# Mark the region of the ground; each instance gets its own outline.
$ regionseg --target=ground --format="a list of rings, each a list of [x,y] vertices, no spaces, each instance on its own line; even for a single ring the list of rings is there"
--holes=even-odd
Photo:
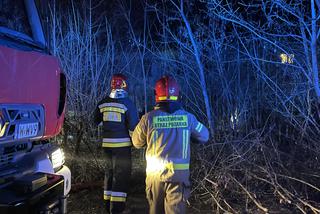
[[[78,190],[71,192],[68,202],[68,212],[71,214],[99,214],[105,213],[102,197],[103,197],[103,184],[101,180],[96,186],[94,183],[92,188],[86,186],[82,189],[78,187]],[[140,214],[144,214],[148,213],[148,206],[147,201],[145,197],[144,190],[144,183],[145,177],[143,172],[137,171],[134,170],[132,176],[130,183],[130,191],[128,195],[127,208],[128,206],[129,213],[136,214],[134,213]]]
[[[68,210],[70,214],[99,214],[106,213],[103,206],[102,195],[103,188],[100,189],[84,190],[83,190],[76,193],[72,193],[69,198]],[[144,194],[138,193],[139,194],[130,195],[128,198],[128,203],[127,203],[130,211],[129,213],[145,214],[148,213],[147,210],[147,202],[144,196]]]
[[[68,213],[73,214],[99,214],[106,213],[103,206],[102,197],[102,188],[96,188],[94,189],[87,189],[71,194],[68,201]],[[127,213],[134,214],[148,214],[148,206],[147,201],[145,198],[145,194],[139,192],[134,194],[132,193],[129,195],[127,204],[129,208],[129,212]],[[188,207],[187,213],[191,214],[196,213],[194,214],[201,213],[213,213],[207,209],[200,211],[193,207]]]
[[[67,157],[66,165],[70,167],[73,175],[72,180],[73,181],[72,190],[68,199],[68,213],[75,214],[98,214],[106,213],[103,204],[103,166],[105,162],[101,154],[95,155],[86,154],[79,156],[74,156],[72,159],[70,153]],[[137,214],[144,214],[148,213],[148,204],[145,195],[145,163],[143,155],[143,152],[133,151],[132,175],[130,181],[130,187],[127,204],[129,211],[126,213]],[[201,194],[201,197],[190,197],[190,205],[187,209],[187,214],[195,214],[199,213],[203,214],[210,213],[214,213],[214,211],[210,204],[209,196]],[[276,206],[270,206],[269,214],[287,214],[298,213],[293,211],[292,212],[292,207],[285,209],[275,205]],[[258,214],[263,213],[253,205],[250,209],[246,209],[246,204],[239,204],[239,207],[235,208],[240,213],[251,213]],[[267,204],[273,204],[273,197],[270,195],[270,203]]]
[[[102,197],[103,189],[103,185],[102,181],[98,181],[100,182],[93,183],[90,188],[88,185],[82,185],[82,188],[77,188],[75,184],[73,189],[68,200],[68,213],[73,214],[99,214],[106,213],[104,209]],[[130,187],[130,191],[128,195],[127,208],[128,206],[128,213],[133,214],[148,214],[148,205],[147,201],[145,197],[145,176],[143,171],[133,170]],[[212,213],[212,211],[198,210],[194,207],[188,207],[187,213]]]

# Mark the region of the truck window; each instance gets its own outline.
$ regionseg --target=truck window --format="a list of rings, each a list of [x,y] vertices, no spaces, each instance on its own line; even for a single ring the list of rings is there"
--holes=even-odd
[[[8,29],[16,31],[27,35],[32,38],[32,31],[29,23],[27,14],[23,0],[15,0],[13,4],[13,0],[1,0],[0,3],[0,27],[8,28]]]

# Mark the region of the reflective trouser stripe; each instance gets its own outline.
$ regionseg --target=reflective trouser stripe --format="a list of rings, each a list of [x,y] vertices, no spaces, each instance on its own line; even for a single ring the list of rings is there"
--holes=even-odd
[[[116,192],[112,191],[111,196],[120,197],[126,197],[127,195],[127,193],[123,192]]]
[[[113,202],[125,202],[126,201],[126,197],[123,197],[111,196],[110,201]]]
[[[111,195],[112,193],[112,191],[104,191],[104,195]]]
[[[120,142],[122,143],[118,142],[117,143],[111,142],[112,143],[103,142],[102,145],[102,147],[112,147],[110,148],[123,147],[130,146],[133,144],[130,142]]]
[[[124,137],[126,138],[103,138],[103,142],[111,143],[126,142],[130,141],[130,138],[128,137]]]
[[[126,200],[127,194],[123,192],[112,192],[110,200],[112,202],[125,202]]]
[[[113,191],[104,191],[104,200],[110,200],[112,192]]]
[[[104,200],[108,200],[118,202],[122,202],[126,201],[127,193],[121,192],[105,191],[104,192]]]

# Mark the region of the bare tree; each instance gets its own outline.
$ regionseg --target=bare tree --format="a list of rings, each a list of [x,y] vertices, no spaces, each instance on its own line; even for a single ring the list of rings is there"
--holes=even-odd
[[[69,118],[76,119],[73,129],[78,130],[77,137],[90,141],[96,141],[96,136],[89,139],[88,120],[97,100],[106,94],[110,75],[115,70],[127,73],[132,79],[131,83],[141,95],[134,93],[136,104],[144,106],[145,112],[150,103],[153,89],[152,82],[164,73],[170,73],[181,82],[184,103],[187,108],[209,124],[215,144],[211,144],[201,147],[194,146],[195,167],[191,174],[193,185],[193,199],[204,202],[216,213],[250,213],[279,211],[288,212],[315,213],[319,212],[319,201],[316,197],[319,193],[318,181],[320,117],[317,113],[318,109],[319,87],[317,62],[319,30],[319,0],[304,1],[300,0],[288,1],[277,0],[247,1],[201,1],[197,0],[185,1],[166,0],[160,2],[141,1],[143,6],[143,25],[137,26],[131,13],[132,9],[119,0],[118,8],[120,12],[113,22],[93,18],[95,1],[91,0],[84,10],[73,5],[70,9],[70,14],[63,17],[53,9],[54,42],[55,52],[60,58],[67,75],[69,83]],[[128,33],[120,38],[112,36],[119,24]],[[101,34],[106,35],[106,39],[101,42]],[[198,204],[191,201],[191,205],[196,208]]]
[[[78,153],[82,141],[87,137],[87,133],[91,128],[87,122],[92,120],[92,113],[95,108],[96,103],[103,98],[107,94],[110,80],[114,67],[114,44],[109,24],[106,20],[96,25],[93,24],[92,17],[92,6],[90,1],[86,20],[77,9],[74,1],[71,1],[71,7],[67,16],[63,17],[54,7],[51,11],[51,18],[53,27],[53,47],[54,51],[60,60],[68,81],[67,102],[67,119],[66,123],[73,127],[70,131],[76,133],[70,133],[75,136],[76,153]],[[102,32],[107,35],[102,47],[101,40],[97,37],[101,36]],[[64,21],[68,25],[63,25]]]
[[[201,55],[200,50],[194,36],[189,22],[184,12],[184,5],[182,0],[180,2],[180,6],[178,5],[173,1],[170,2],[175,6],[175,7],[179,13],[184,23],[190,40],[192,45],[193,54],[195,58],[199,71],[200,80],[200,84],[205,105],[207,119],[211,135],[213,135],[214,131],[214,124],[212,118],[211,107],[208,96],[207,89],[206,80],[205,78],[203,65],[201,61]]]

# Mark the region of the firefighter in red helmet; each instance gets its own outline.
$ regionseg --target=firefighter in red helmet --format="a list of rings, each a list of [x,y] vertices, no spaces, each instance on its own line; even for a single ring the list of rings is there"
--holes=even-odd
[[[147,164],[146,171],[146,194],[149,204],[151,214],[177,214],[186,212],[186,207],[185,203],[189,196],[190,189],[189,176],[190,150],[190,138],[202,143],[208,142],[209,136],[208,130],[202,123],[198,121],[194,115],[182,109],[179,96],[180,88],[177,82],[172,77],[164,76],[156,82],[155,89],[156,105],[154,110],[144,115],[136,127],[133,133],[132,140],[133,144],[136,148],[140,148],[146,145],[146,160]]]
[[[102,121],[102,143],[108,163],[108,166],[105,172],[104,187],[104,192],[103,196],[107,210],[107,212],[114,214],[115,213],[121,213],[125,208],[125,204],[127,197],[131,172],[131,134],[138,122],[138,114],[135,106],[132,101],[128,98],[128,91],[127,78],[121,74],[116,74],[112,76],[111,85],[111,94],[98,103],[95,114],[95,120],[96,124],[100,124]]]

